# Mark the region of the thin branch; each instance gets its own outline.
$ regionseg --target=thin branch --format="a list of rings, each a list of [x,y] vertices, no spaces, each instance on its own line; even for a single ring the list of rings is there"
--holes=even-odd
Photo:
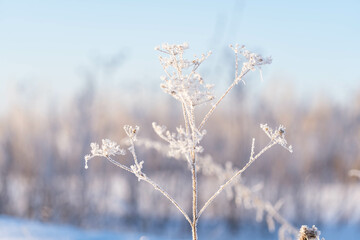
[[[199,212],[198,217],[199,218],[204,211],[212,202],[220,193],[242,173],[258,158],[265,152],[277,143],[272,141],[265,147],[264,147],[254,158],[252,153],[250,157],[250,158],[246,165],[228,180],[225,184],[221,185],[217,192],[214,193],[210,198],[204,205]],[[253,138],[253,144],[252,149],[254,148],[254,144],[255,142]],[[252,152],[253,154],[253,149]]]
[[[246,70],[245,72],[240,74],[241,75],[237,77],[225,92],[213,106],[205,116],[198,128],[200,132],[206,122],[211,115],[219,104],[230,91],[236,84],[237,86],[238,80],[239,79],[240,79],[247,74],[250,70]]]
[[[235,79],[237,79],[238,75],[238,60],[239,62],[238,55],[238,51],[234,51],[235,53]]]
[[[195,115],[194,108],[192,105],[190,108],[190,114],[189,119],[190,125],[192,132],[192,139],[195,145],[196,145],[196,136],[195,138],[196,133],[198,130],[197,131],[196,126]]]
[[[198,204],[197,193],[198,189],[197,182],[196,161],[196,155],[195,148],[197,143],[196,142],[196,136],[195,132],[197,129],[196,130],[195,116],[194,107],[191,106],[190,111],[189,119],[191,131],[192,132],[193,150],[190,152],[192,160],[192,165],[191,163],[192,169],[192,188],[193,192],[192,205],[192,211],[193,215],[192,222],[192,232],[193,240],[197,240],[197,232],[198,210],[197,206]]]
[[[177,208],[184,216],[191,226],[192,224],[192,223],[189,217],[186,213],[174,199],[163,189],[157,184],[149,178],[146,175],[145,177],[141,179],[151,184],[155,189],[159,191],[172,203],[177,207]]]
[[[188,124],[190,129],[192,130],[195,126],[193,122],[192,121],[192,116],[191,118],[192,111],[188,109],[188,106],[187,105],[191,106],[193,108],[191,105],[187,104],[187,101],[182,97],[184,96],[180,96],[180,102],[182,103],[184,118],[187,120],[185,120]]]
[[[157,51],[162,52],[166,54],[171,54],[167,51],[163,50],[159,48],[160,49],[156,49]]]
[[[131,145],[129,149],[133,157],[135,163],[137,167],[141,170],[141,165],[139,165],[139,164],[136,153],[135,152],[135,147],[134,142],[132,138],[130,138],[130,143]]]
[[[189,123],[185,107],[185,105],[186,104],[182,103],[182,107],[184,119],[185,122],[186,134],[189,134],[190,130],[189,129]]]
[[[106,157],[107,160],[110,161],[110,162],[118,167],[119,167],[129,172],[134,174],[133,170],[130,168],[116,161],[110,157]]]
[[[192,181],[193,199],[192,205],[193,221],[193,228],[195,231],[195,236],[197,235],[196,232],[196,227],[198,218],[197,213],[197,202],[198,204],[197,197],[197,177],[196,166],[195,157],[195,153],[193,153],[192,173]]]
[[[151,179],[144,174],[140,174],[142,175],[138,176],[140,179],[150,184],[157,190],[163,194],[184,216],[188,222],[192,225],[192,223],[189,217],[186,213],[174,199],[161,187]],[[119,167],[127,171],[136,175],[133,170],[126,166],[120,163],[109,157],[106,157],[109,161],[118,167]]]

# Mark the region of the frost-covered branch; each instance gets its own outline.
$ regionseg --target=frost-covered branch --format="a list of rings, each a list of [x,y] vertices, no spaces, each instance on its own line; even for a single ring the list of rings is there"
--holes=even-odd
[[[312,228],[307,227],[309,226],[304,225],[300,228],[299,235],[299,240],[319,240],[321,232],[313,225]]]
[[[120,148],[120,147],[117,143],[112,141],[108,139],[103,139],[101,149],[100,146],[96,143],[91,143],[91,154],[85,156],[85,169],[89,168],[88,167],[88,161],[93,158],[97,156],[104,157],[106,157],[118,155],[125,155],[125,150]]]
[[[160,85],[164,92],[168,93],[176,99],[185,104],[186,107],[191,106],[197,106],[214,99],[213,93],[211,91],[214,85],[204,84],[203,79],[200,74],[196,71],[201,64],[211,53],[206,54],[202,54],[200,59],[196,57],[192,61],[185,59],[183,55],[185,50],[188,48],[188,44],[186,43],[180,45],[162,44],[164,45],[154,48],[157,50],[165,54],[165,56],[160,56],[159,59],[166,75],[161,77],[164,82]]]
[[[199,212],[199,218],[204,211],[221,192],[229,185],[242,173],[257,159],[264,153],[276,144],[279,144],[286,148],[291,152],[292,152],[292,148],[291,146],[287,148],[286,145],[287,143],[284,137],[285,133],[285,129],[281,124],[277,131],[274,131],[268,127],[267,126],[267,125],[261,125],[261,126],[265,132],[269,136],[271,140],[269,144],[262,149],[259,153],[254,156],[255,140],[255,139],[252,140],[252,144],[250,157],[248,162],[247,163],[242,169],[238,171],[217,190],[204,205]],[[263,126],[266,126],[265,129],[264,130]]]
[[[130,140],[130,146],[128,149],[131,153],[133,157],[134,164],[129,167],[114,160],[110,156],[121,155],[125,155],[125,151],[116,143],[112,141],[107,139],[102,141],[101,149],[98,144],[94,143],[91,144],[91,154],[85,156],[85,168],[88,169],[88,161],[93,158],[97,156],[106,158],[110,162],[116,166],[121,168],[133,174],[137,177],[139,181],[144,181],[150,184],[157,190],[161,193],[182,213],[187,221],[191,224],[191,221],[189,217],[186,213],[174,199],[161,187],[151,179],[142,172],[143,165],[143,161],[139,162],[136,155],[134,142],[137,141],[137,133],[139,130],[139,126],[133,127],[125,124],[124,129]]]
[[[274,130],[270,128],[267,124],[261,124],[260,126],[262,129],[270,139],[271,141],[276,143],[280,145],[287,150],[292,153],[293,152],[292,145],[288,146],[287,147],[287,142],[285,138],[285,132],[286,128],[282,125],[281,124],[278,128]]]
[[[245,46],[240,47],[237,43],[234,48],[231,44],[230,47],[235,53],[235,77],[232,84],[228,88],[222,96],[216,102],[205,116],[198,128],[200,131],[204,125],[215,110],[220,103],[231,90],[231,89],[241,81],[245,84],[244,77],[249,71],[255,71],[257,67],[259,69],[261,78],[262,78],[261,70],[261,66],[266,64],[270,64],[272,61],[271,57],[265,58],[260,55],[255,53],[251,53],[251,52],[245,49]],[[246,59],[243,62],[243,66],[239,75],[239,66],[240,56],[242,56]]]
[[[217,101],[212,107],[209,111],[205,116],[201,123],[200,124],[198,128],[201,129],[205,126],[204,125],[210,117],[217,107],[231,90],[233,87],[237,85],[237,83],[235,80],[228,88],[225,92]],[[242,74],[243,77],[247,72],[248,74],[249,70]]]
[[[154,122],[153,122],[152,126],[156,134],[162,139],[169,143],[169,156],[184,155],[189,162],[191,157],[190,154],[192,150],[195,153],[199,153],[203,152],[203,147],[198,144],[206,133],[206,131],[202,131],[202,133],[196,131],[195,135],[186,132],[186,130],[181,126],[177,128],[176,127],[177,133],[170,133],[165,126],[161,126]]]

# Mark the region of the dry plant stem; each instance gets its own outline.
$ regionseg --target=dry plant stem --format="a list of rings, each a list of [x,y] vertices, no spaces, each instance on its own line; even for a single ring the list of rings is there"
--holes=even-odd
[[[130,142],[132,147],[131,146],[131,150],[130,150],[133,157],[135,163],[137,167],[141,168],[139,165],[137,157],[135,151],[135,147],[133,139],[130,138]]]
[[[178,209],[184,216],[189,223],[191,224],[191,221],[187,214],[185,212],[173,198],[164,190],[158,185],[150,179],[146,177],[145,178],[141,180],[143,180],[151,184],[155,189],[159,191],[175,205]]]
[[[188,118],[189,117],[188,121],[190,122],[190,126],[192,133],[192,137],[194,144],[194,150],[190,152],[191,160],[192,180],[193,199],[192,204],[192,209],[193,217],[191,226],[192,228],[192,236],[193,240],[197,240],[197,219],[198,221],[197,212],[197,180],[196,165],[195,140],[195,117],[194,110],[192,107],[190,110],[190,114],[187,114]]]
[[[201,209],[198,214],[198,218],[200,218],[201,215],[205,210],[220,193],[228,186],[242,173],[258,158],[265,152],[270,149],[270,148],[276,144],[277,143],[273,141],[271,142],[265,147],[254,157],[253,158],[254,140],[253,138],[252,153],[248,162],[245,166],[229,179],[225,184],[221,185],[217,192],[214,193],[210,198],[204,205]]]
[[[197,177],[195,163],[195,155],[196,154],[192,153],[193,157],[192,170],[192,179],[193,197],[193,204],[192,208],[193,216],[192,228],[192,232],[193,240],[197,240],[197,201]]]
[[[114,160],[110,157],[106,157],[106,159],[116,166],[121,168],[131,173],[135,173],[130,168],[122,164],[121,164],[118,162]]]
[[[237,79],[238,75],[238,61],[239,61],[238,57],[238,53],[239,52],[235,51],[235,79]]]
[[[206,122],[211,115],[219,104],[230,91],[236,84],[237,86],[238,81],[236,80],[240,79],[247,74],[250,70],[248,70],[246,71],[236,78],[226,91],[213,106],[205,116],[198,128],[200,132]]]
[[[185,124],[186,133],[189,134],[190,130],[189,129],[189,125],[186,112],[185,105],[186,104],[182,103],[182,107],[183,113]]]
[[[139,178],[140,179],[150,184],[157,190],[163,194],[179,211],[183,214],[186,219],[190,224],[191,225],[192,223],[189,217],[186,213],[174,199],[162,188],[159,185],[149,178],[144,174],[140,175],[142,176],[138,176]],[[109,157],[106,158],[113,164],[127,171],[136,175],[134,171],[128,167],[116,161]]]

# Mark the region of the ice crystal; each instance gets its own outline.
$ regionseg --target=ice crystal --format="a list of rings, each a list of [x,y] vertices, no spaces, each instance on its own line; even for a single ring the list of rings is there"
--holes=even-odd
[[[274,130],[267,125],[268,124],[260,124],[261,129],[262,129],[271,140],[274,143],[276,143],[280,145],[292,153],[293,151],[292,146],[287,146],[287,142],[285,138],[285,130],[286,128],[282,125],[281,124],[278,128]]]
[[[129,125],[125,125],[124,128],[125,131],[127,135],[132,141],[136,141],[137,139],[136,137],[139,130],[140,129],[139,126],[135,126],[135,127]]]
[[[185,43],[181,45],[176,45],[164,44],[160,47],[156,47],[155,49],[165,54],[165,56],[160,56],[159,58],[166,75],[160,78],[164,82],[160,85],[164,92],[169,94],[179,101],[187,105],[196,106],[212,100],[214,96],[212,92],[213,85],[208,84],[204,84],[203,78],[201,76],[196,70],[200,65],[211,53],[210,51],[207,55],[202,54],[200,58],[195,57],[192,61],[185,59],[183,55],[185,50],[188,48],[188,44]]]
[[[312,228],[307,227],[309,226],[303,225],[300,229],[299,236],[299,240],[319,240],[319,238],[321,233],[313,224]]]
[[[198,145],[197,144],[201,141],[202,137],[207,133],[204,129],[200,134],[196,135],[195,140],[197,142],[194,142],[190,134],[186,133],[185,129],[181,126],[177,128],[176,127],[177,133],[170,133],[165,126],[161,126],[154,122],[153,122],[152,126],[156,134],[157,134],[164,140],[169,143],[169,156],[173,157],[177,157],[182,155],[184,156],[188,155],[189,152],[193,150],[197,153],[201,153],[203,150],[202,146]]]
[[[269,57],[264,57],[259,54],[253,53],[246,49],[244,45],[240,47],[239,48],[239,44],[234,45],[236,46],[230,45],[230,48],[234,51],[236,59],[236,75],[235,82],[237,83],[241,80],[244,84],[243,76],[249,71],[255,71],[257,67],[260,71],[261,80],[262,78],[261,65],[271,64],[273,58]],[[238,58],[241,56],[244,58],[240,74],[238,74],[238,63],[240,59]]]
[[[86,170],[88,167],[88,161],[92,158],[96,156],[106,157],[118,155],[125,155],[125,150],[121,148],[120,147],[117,143],[108,139],[103,139],[101,149],[98,143],[91,143],[91,154],[85,156],[85,166]]]

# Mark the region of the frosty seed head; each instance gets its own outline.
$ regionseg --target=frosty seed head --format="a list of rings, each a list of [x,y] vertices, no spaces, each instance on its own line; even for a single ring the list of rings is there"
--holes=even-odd
[[[164,92],[169,94],[173,97],[187,106],[192,107],[208,102],[214,99],[214,96],[212,92],[213,85],[205,84],[203,79],[197,71],[202,62],[206,60],[211,53],[203,54],[199,57],[196,57],[192,60],[188,60],[183,56],[185,50],[190,47],[186,42],[180,45],[172,45],[166,43],[160,48],[155,48],[160,52],[165,54],[165,56],[160,56],[159,59],[166,75],[161,77],[162,82],[160,86]]]
[[[124,128],[125,131],[127,135],[132,141],[136,141],[137,139],[136,137],[139,130],[140,129],[139,126],[135,126],[135,127],[129,125],[125,125]]]
[[[313,225],[312,228],[307,227],[309,226],[304,225],[300,228],[299,236],[299,240],[318,240],[321,233],[316,227],[317,226]]]
[[[121,146],[117,144],[117,143],[108,139],[104,139],[103,138],[101,147],[96,143],[91,143],[90,148],[91,146],[91,154],[89,154],[84,157],[85,161],[85,169],[88,169],[88,161],[94,157],[96,156],[105,157],[107,158],[111,156],[120,155],[125,155],[125,150],[119,147]]]
[[[285,138],[285,130],[286,128],[282,125],[280,125],[275,131],[266,124],[260,124],[261,129],[263,130],[273,143],[279,144],[290,152],[292,153],[293,151],[292,146],[287,146],[287,142]]]

